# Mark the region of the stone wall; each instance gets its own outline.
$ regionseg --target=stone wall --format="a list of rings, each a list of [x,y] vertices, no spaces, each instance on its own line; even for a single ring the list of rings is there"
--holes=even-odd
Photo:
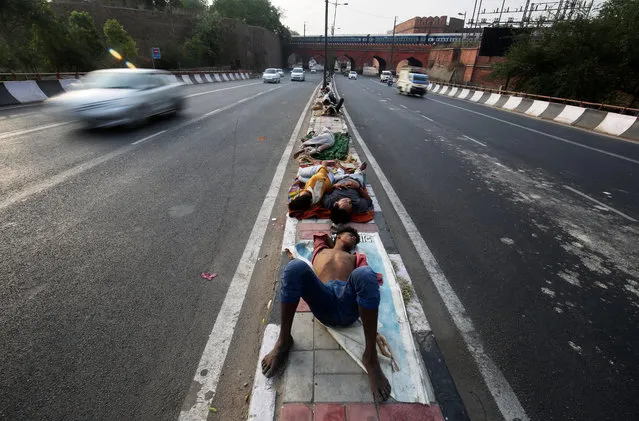
[[[59,16],[66,16],[75,10],[88,12],[93,18],[99,33],[102,33],[102,28],[107,19],[117,19],[136,42],[139,52],[137,64],[146,67],[151,67],[151,47],[159,47],[163,53],[170,53],[172,45],[181,44],[190,34],[195,24],[196,17],[187,13],[170,13],[121,7],[105,6],[99,2],[56,1],[51,3],[52,10]],[[223,23],[228,30],[224,31],[226,38],[222,46],[221,54],[216,66],[260,71],[266,67],[278,67],[282,65],[280,40],[277,35],[265,29],[248,25],[232,19],[224,19]]]
[[[502,85],[504,81],[500,80],[495,80],[490,77],[492,70],[492,66],[496,63],[505,61],[505,57],[487,56],[479,56],[479,47],[473,47],[469,48],[457,48],[435,49],[431,51],[428,66],[431,80],[452,83],[467,84],[491,88],[497,88]]]

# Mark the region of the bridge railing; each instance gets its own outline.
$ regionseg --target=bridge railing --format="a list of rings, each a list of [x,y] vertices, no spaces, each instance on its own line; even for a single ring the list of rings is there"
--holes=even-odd
[[[453,87],[477,91],[482,91],[490,93],[494,93],[514,96],[536,100],[541,100],[551,102],[577,106],[581,107],[615,112],[618,113],[639,116],[639,109],[635,108],[614,105],[601,103],[597,103],[558,97],[533,94],[522,92],[506,90],[500,88],[496,89],[492,88],[485,88],[474,85],[455,84],[443,82],[431,81],[432,84],[436,84]]]
[[[35,73],[11,72],[7,72],[5,73],[0,73],[0,81],[13,81],[36,80],[76,79],[84,75],[88,72],[65,72],[47,73],[43,72]],[[176,75],[199,75],[221,73],[231,73],[244,72],[252,74],[256,72],[243,69],[238,69],[236,70],[228,70],[224,71],[220,70],[170,70],[170,72]]]

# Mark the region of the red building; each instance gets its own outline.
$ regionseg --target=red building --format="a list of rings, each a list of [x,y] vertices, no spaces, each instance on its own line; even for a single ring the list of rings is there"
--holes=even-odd
[[[440,17],[415,17],[399,24],[395,28],[396,34],[430,33],[453,33],[460,32],[464,27],[464,20],[445,16]]]

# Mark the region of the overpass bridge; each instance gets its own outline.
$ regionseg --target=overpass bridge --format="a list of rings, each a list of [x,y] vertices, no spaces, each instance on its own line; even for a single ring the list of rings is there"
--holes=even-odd
[[[446,34],[440,33],[438,34],[403,34],[394,36],[388,35],[351,35],[329,36],[328,40],[329,58],[328,63],[332,67],[336,60],[343,62],[350,62],[352,69],[360,70],[366,66],[376,66],[379,70],[394,69],[406,65],[425,67],[427,63],[430,51],[434,46],[459,44],[462,39],[462,33],[452,33]],[[313,58],[317,63],[324,63],[324,36],[294,36],[290,43],[289,50],[288,63],[306,63]],[[393,55],[391,64],[391,50],[393,50]]]

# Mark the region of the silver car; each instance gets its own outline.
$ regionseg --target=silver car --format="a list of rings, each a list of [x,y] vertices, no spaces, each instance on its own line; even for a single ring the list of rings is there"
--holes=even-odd
[[[268,68],[264,71],[262,79],[263,78],[263,83],[280,83],[281,78],[279,73],[276,68]]]
[[[300,81],[305,81],[305,73],[302,67],[297,67],[292,70],[291,75],[291,81],[299,80]]]
[[[178,113],[184,106],[184,84],[178,81],[174,75],[167,71],[148,69],[109,69],[90,72],[75,86],[73,90],[47,100],[46,105],[53,112],[66,115],[84,122],[90,127],[103,127],[135,123],[140,122],[152,116],[167,113]]]

